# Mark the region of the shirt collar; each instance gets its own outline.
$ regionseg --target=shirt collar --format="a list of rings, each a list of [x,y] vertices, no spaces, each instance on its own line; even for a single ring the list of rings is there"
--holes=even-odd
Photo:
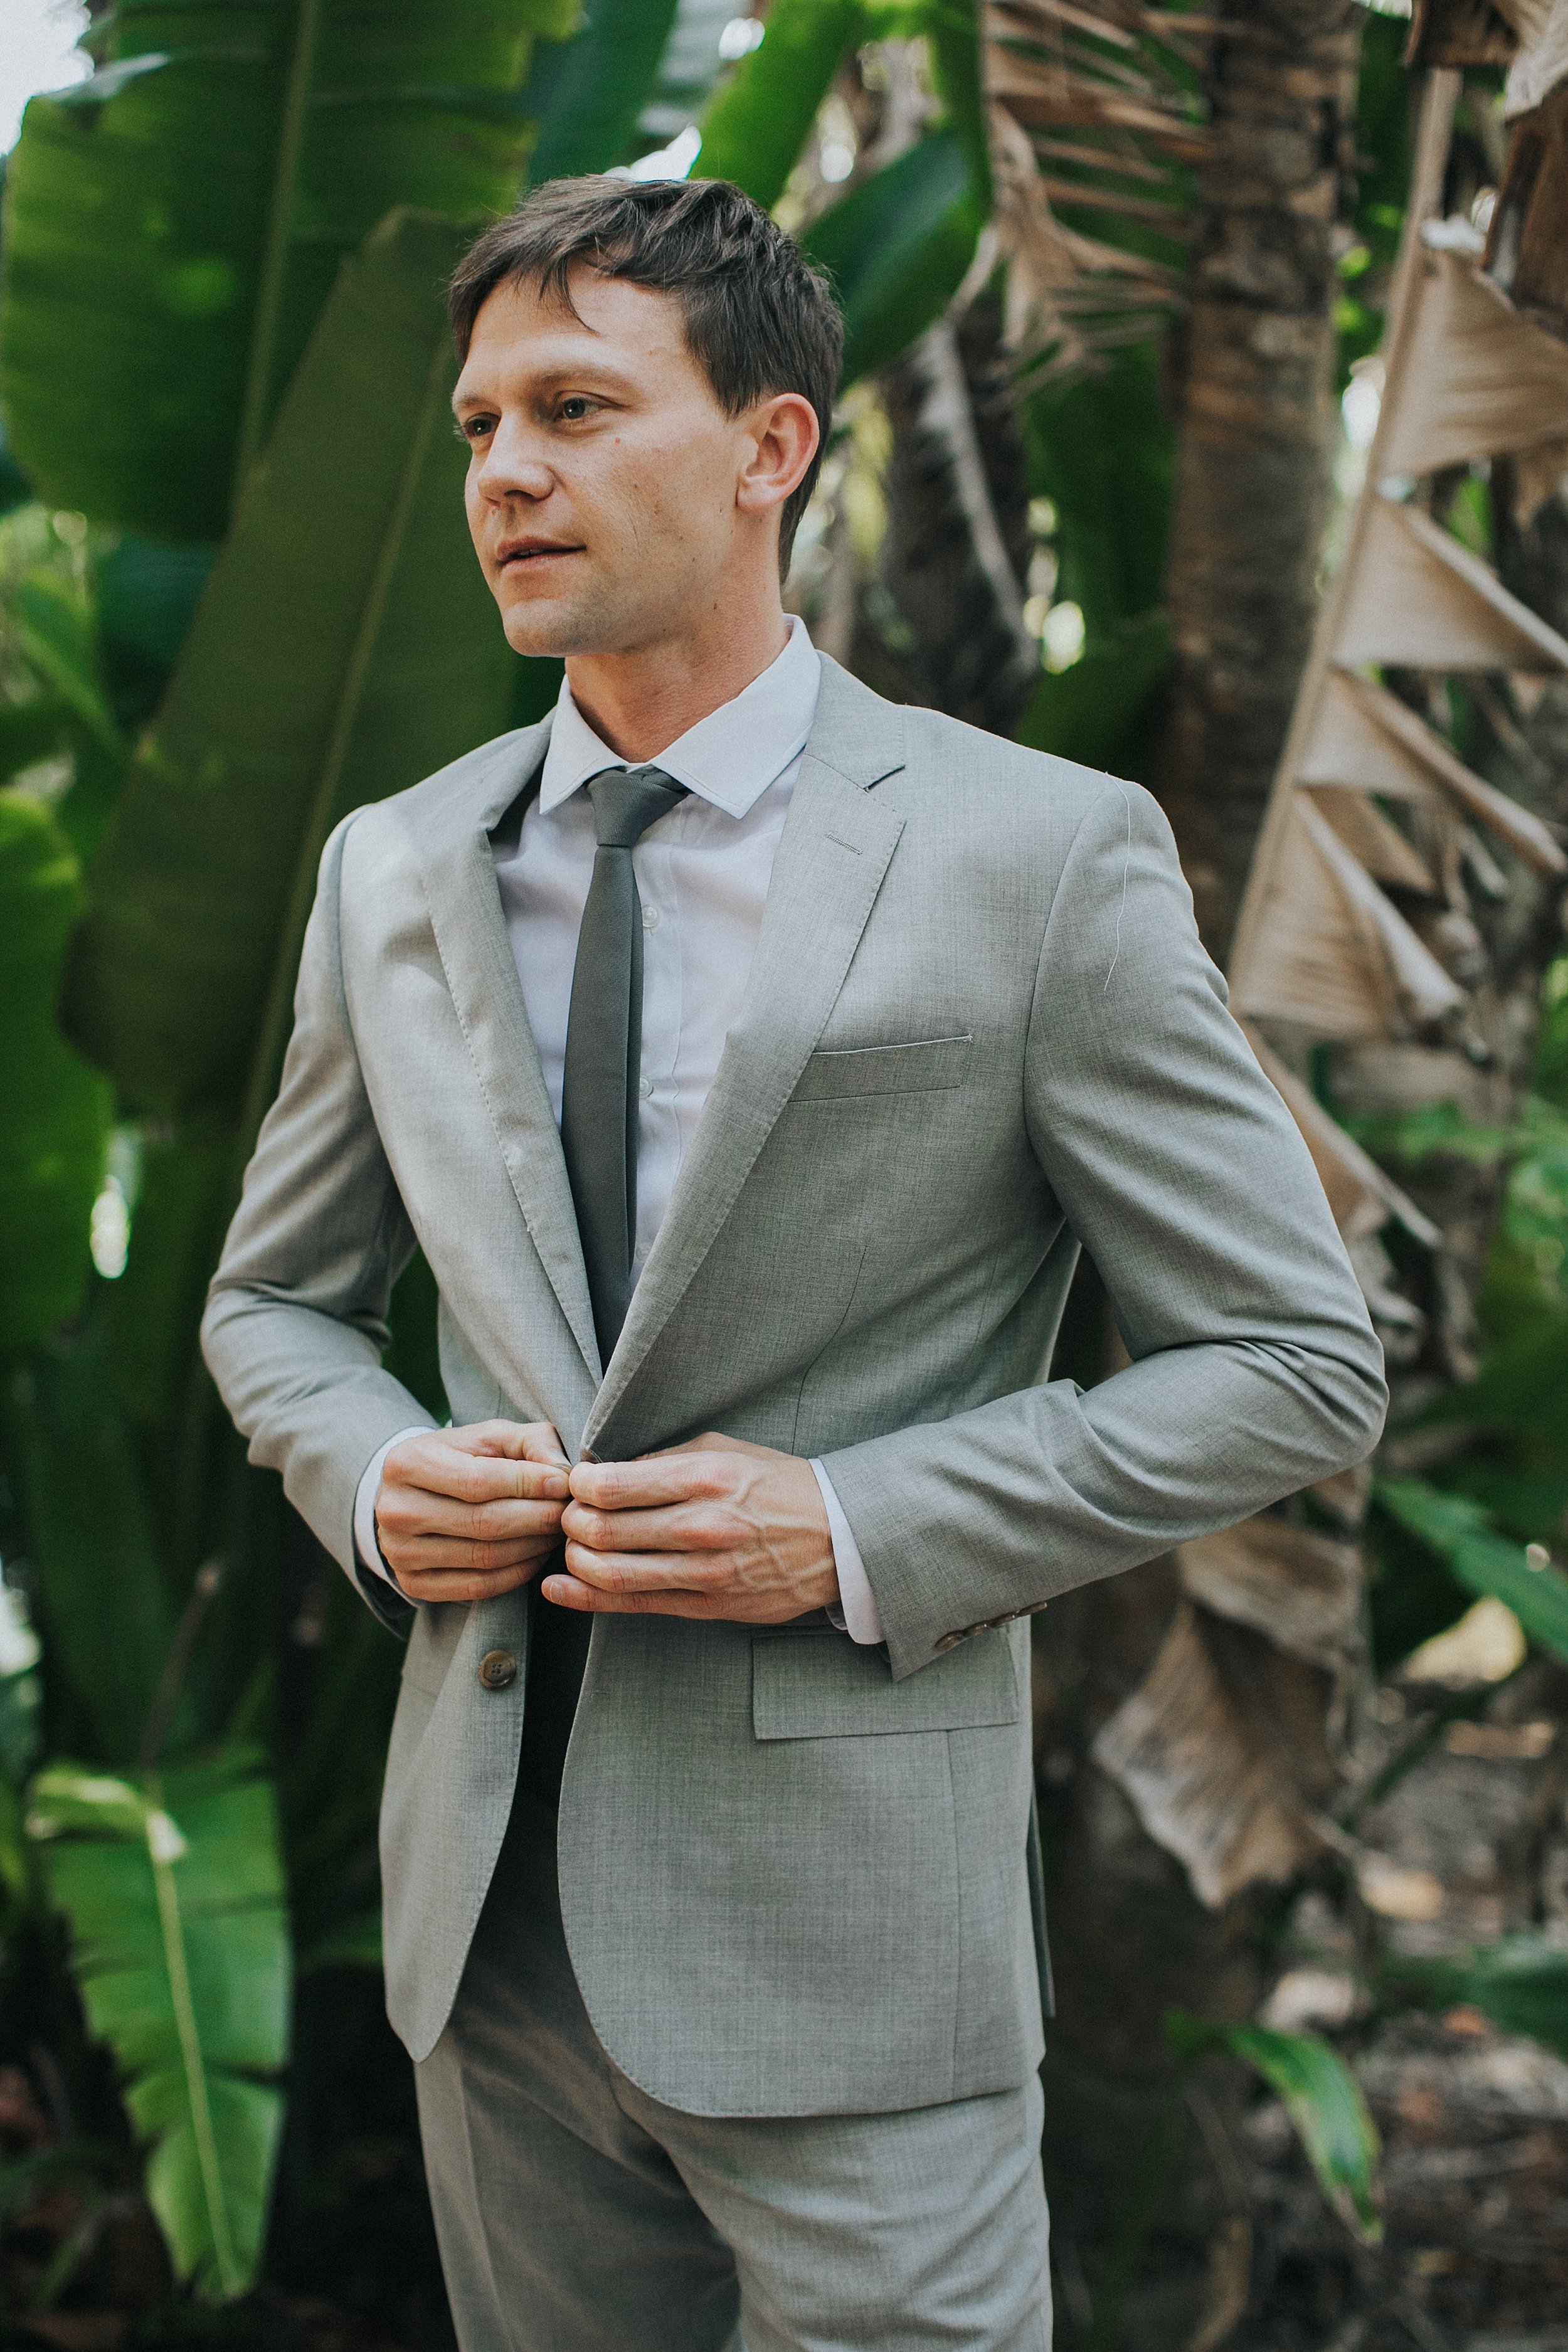
[[[820,662],[802,618],[791,615],[789,641],[773,664],[738,695],[693,726],[651,762],[698,796],[736,818],[742,817],[803,751],[814,720],[820,681]],[[605,768],[627,765],[607,748],[581,714],[563,678],[541,777],[539,807],[549,814]]]

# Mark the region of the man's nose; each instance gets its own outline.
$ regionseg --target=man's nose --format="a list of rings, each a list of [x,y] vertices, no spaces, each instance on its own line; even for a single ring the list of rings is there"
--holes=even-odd
[[[500,417],[478,471],[477,485],[486,498],[498,502],[514,495],[540,500],[548,496],[554,482],[553,472],[539,445],[538,436],[525,420]]]

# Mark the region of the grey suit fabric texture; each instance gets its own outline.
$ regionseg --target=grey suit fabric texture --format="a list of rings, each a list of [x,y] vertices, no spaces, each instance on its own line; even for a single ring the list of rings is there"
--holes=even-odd
[[[459,2342],[479,2352],[1049,2352],[1048,2228],[1039,2157],[1042,2096],[1037,2074],[1017,2089],[887,2116],[763,2118],[692,2116],[648,2099],[609,2062],[587,2019],[564,1944],[555,1896],[554,1817],[521,1790],[451,2019],[416,2077],[438,2236]]]
[[[382,1362],[389,1288],[417,1242],[440,1290],[442,1368],[454,1420],[550,1419],[569,1448],[625,1459],[712,1428],[825,1462],[862,1552],[887,1642],[861,1649],[818,1620],[767,1630],[657,1616],[597,1615],[561,1796],[558,1870],[565,1936],[594,2033],[626,2080],[668,2108],[717,2117],[885,2114],[1020,2089],[1042,2055],[1040,2001],[1026,1866],[1030,1780],[1027,1612],[1361,1460],[1376,1440],[1385,1401],[1378,1347],[1305,1146],[1228,1013],[1159,807],[1140,789],[876,697],[829,662],[781,843],[745,1002],[612,1358],[601,1365],[563,1160],[501,915],[489,838],[541,765],[547,728],[520,730],[337,827],[324,852],[280,1095],[264,1127],[207,1308],[206,1360],[250,1447],[352,1574],[354,1489],[378,1447],[423,1415]],[[479,1663],[498,1647],[526,1662],[531,1603],[522,1593],[415,1614],[389,1757],[382,1822],[389,2014],[416,2059],[433,2051],[450,2013],[513,1801],[526,1676],[489,1688]],[[1131,1364],[1088,1393],[1047,1369],[1079,1244],[1101,1270]],[[370,1605],[396,1619],[396,1594],[362,1576]]]

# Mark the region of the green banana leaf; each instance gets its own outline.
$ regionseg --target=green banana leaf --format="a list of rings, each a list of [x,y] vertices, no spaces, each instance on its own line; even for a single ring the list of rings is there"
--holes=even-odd
[[[114,1398],[96,1327],[52,1340],[30,1350],[13,1384],[13,1430],[39,1571],[39,1611],[51,1683],[60,1685],[54,1713],[66,1716],[73,1747],[110,1765],[130,1764],[138,1753],[174,1635],[174,1613],[126,1428]]]
[[[29,1347],[79,1305],[89,1271],[89,1219],[104,1170],[110,1108],[108,1089],[59,1037],[54,1017],[66,941],[83,899],[79,861],[57,818],[40,804],[13,790],[0,793],[0,998],[5,1013],[0,1026],[0,1349]]]
[[[506,726],[514,663],[472,552],[462,509],[463,457],[447,410],[453,363],[437,291],[467,237],[454,226],[403,212],[389,216],[348,265],[294,380],[198,611],[165,703],[136,757],[95,874],[94,903],[74,952],[66,1000],[71,1033],[116,1079],[128,1104],[164,1112],[242,1102],[267,1029],[259,1117],[280,1060],[299,950],[322,842],[344,811],[406,786]]]
[[[1416,1478],[1380,1481],[1374,1490],[1378,1504],[1440,1556],[1455,1578],[1473,1593],[1499,1598],[1513,1612],[1528,1637],[1551,1654],[1568,1663],[1568,1577],[1542,1552],[1510,1541],[1494,1532],[1485,1508],[1466,1496],[1445,1493]]]
[[[1136,753],[1143,719],[1170,663],[1170,625],[1163,612],[1156,610],[1118,625],[1059,674],[1043,668],[1017,736],[1022,743],[1095,768],[1126,775],[1138,766]]]
[[[1392,1998],[1418,2000],[1426,2008],[1440,2010],[1460,2003],[1478,2007],[1505,2031],[1530,2036],[1568,2058],[1568,1951],[1535,1931],[1523,1931],[1495,1945],[1446,1957],[1397,1958],[1387,1963],[1384,1988]]]
[[[251,2285],[258,2268],[282,2123],[283,2096],[274,2079],[288,2055],[290,1948],[272,1790],[247,1754],[156,1779],[113,1779],[66,1762],[47,1768],[33,1783],[27,1827],[42,1849],[49,1894],[71,1927],[73,1965],[91,2029],[120,2062],[132,2121],[150,2149],[145,2185],[178,2273],[209,2301],[229,2300]]]
[[[815,221],[801,237],[802,248],[833,278],[847,320],[843,384],[890,363],[935,321],[959,288],[973,258],[985,215],[973,185],[964,141],[952,129],[932,132],[863,183]]]
[[[742,62],[709,107],[701,122],[702,145],[692,177],[731,180],[770,212],[777,203],[810,135],[818,110],[847,52],[869,37],[862,0],[772,0],[762,43]]]
[[[47,693],[65,708],[57,748],[72,755],[73,771],[71,785],[55,806],[62,827],[85,866],[90,864],[109,822],[128,762],[130,746],[106,698],[99,662],[94,614],[90,604],[56,572],[40,569],[20,582],[13,600],[13,624],[17,652]]]
[[[1055,593],[1081,606],[1089,646],[1157,606],[1163,593],[1174,477],[1174,435],[1162,383],[1160,350],[1151,341],[1109,353],[1101,373],[1049,384],[1028,398],[1025,413],[1032,494],[1049,499],[1056,514],[1052,540],[1059,566]]]
[[[521,109],[541,125],[529,164],[529,179],[535,185],[551,179],[602,172],[624,162],[634,141],[638,116],[661,60],[676,14],[676,0],[585,0],[579,27],[569,40],[538,42]]]
[[[569,29],[572,0],[122,0],[108,21],[106,64],[84,84],[31,102],[8,166],[1,328],[4,404],[11,452],[42,499],[164,539],[216,539],[344,257],[397,203],[469,220],[505,209],[521,183],[531,129],[517,102],[535,36]]]
[[[1329,2042],[1315,2035],[1285,2032],[1250,2023],[1214,2024],[1173,2010],[1164,2020],[1167,2041],[1184,2068],[1213,2051],[1231,2055],[1250,2065],[1284,2103],[1325,2197],[1364,2244],[1374,2244],[1381,2240],[1382,2224],[1377,2207],[1376,2170],[1380,2148],[1379,2136],[1355,2077]]]

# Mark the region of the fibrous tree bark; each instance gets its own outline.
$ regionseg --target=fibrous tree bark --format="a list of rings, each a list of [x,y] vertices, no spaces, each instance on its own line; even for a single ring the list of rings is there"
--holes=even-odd
[[[1168,594],[1175,658],[1151,781],[1171,817],[1210,952],[1223,961],[1312,628],[1331,482],[1336,260],[1352,146],[1360,13],[1352,0],[1231,0],[1209,65],[1209,150],[1202,173],[1185,355],[1185,379]]]

